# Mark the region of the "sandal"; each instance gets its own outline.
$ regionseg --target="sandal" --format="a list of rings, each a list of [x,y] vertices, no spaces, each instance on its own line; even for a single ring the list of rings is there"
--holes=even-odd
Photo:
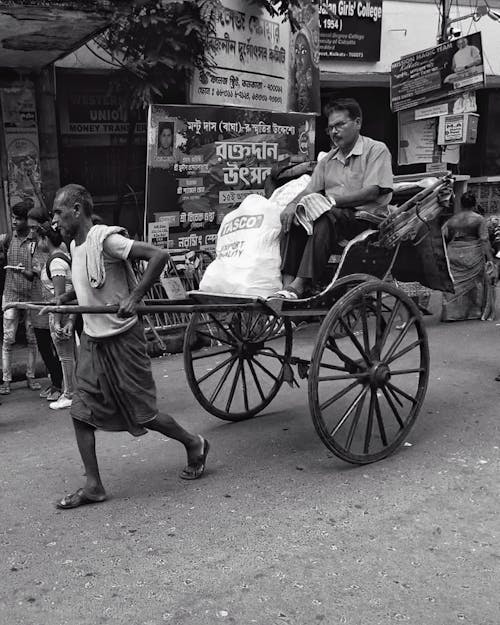
[[[299,299],[299,295],[295,290],[287,288],[278,291],[269,297],[268,299],[276,298],[278,299],[297,300]]]
[[[203,474],[205,470],[206,460],[210,447],[209,442],[205,439],[200,436],[200,437],[203,442],[202,452],[197,461],[193,463],[189,464],[184,468],[180,474],[180,478],[187,480],[192,480],[199,479]]]
[[[99,498],[94,498],[90,497],[86,494],[82,488],[79,488],[76,492],[67,495],[60,500],[56,504],[57,509],[72,509],[83,505],[87,505],[96,503],[100,503],[106,500],[106,494]]]
[[[35,391],[40,390],[42,385],[33,378],[27,378],[27,385],[30,390]]]

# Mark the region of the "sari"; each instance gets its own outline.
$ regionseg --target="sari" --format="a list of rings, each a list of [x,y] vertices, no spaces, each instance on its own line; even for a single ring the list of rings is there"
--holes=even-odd
[[[441,321],[485,320],[494,318],[494,287],[490,278],[486,273],[485,262],[484,243],[488,241],[488,231],[487,224],[483,217],[472,211],[463,211],[448,220],[443,227],[443,235],[448,243],[447,248],[450,271],[453,279],[455,294],[443,293]]]

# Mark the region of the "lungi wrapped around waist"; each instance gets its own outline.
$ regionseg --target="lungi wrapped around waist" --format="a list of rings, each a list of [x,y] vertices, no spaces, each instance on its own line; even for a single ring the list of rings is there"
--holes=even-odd
[[[126,332],[97,340],[83,333],[76,372],[77,386],[71,409],[71,416],[96,428],[108,431],[127,431],[136,437],[147,432],[143,425],[157,416],[156,389],[152,374],[150,358],[147,351],[143,325],[139,322]]]

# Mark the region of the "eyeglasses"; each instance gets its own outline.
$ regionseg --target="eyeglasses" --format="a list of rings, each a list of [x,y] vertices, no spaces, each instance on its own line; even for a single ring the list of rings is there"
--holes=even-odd
[[[349,119],[344,121],[329,125],[328,126],[325,131],[327,135],[331,134],[333,131],[337,132],[343,130],[352,120]]]

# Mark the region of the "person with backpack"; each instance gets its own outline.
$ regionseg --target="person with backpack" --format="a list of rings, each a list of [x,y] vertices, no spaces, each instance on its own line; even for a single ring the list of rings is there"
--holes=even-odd
[[[71,260],[58,227],[46,221],[38,226],[37,230],[38,246],[41,251],[47,253],[48,257],[45,264],[41,266],[40,277],[42,286],[44,290],[44,298],[48,296],[51,301],[72,289],[71,270]],[[50,313],[49,318],[50,335],[62,368],[63,382],[63,391],[58,399],[48,404],[51,409],[57,410],[71,407],[74,389],[75,361],[76,346],[74,337],[75,321],[76,315],[62,315]]]
[[[6,273],[2,303],[2,309],[9,302],[27,302],[32,301],[32,287],[36,273],[33,269],[33,258],[36,248],[36,242],[32,239],[27,220],[29,210],[33,208],[34,204],[32,200],[28,198],[12,206],[11,213],[12,233],[0,235],[0,262]],[[37,355],[37,343],[31,318],[26,312],[11,308],[3,312],[3,329],[2,360],[3,380],[0,386],[0,395],[7,395],[11,393],[12,371],[12,349],[15,342],[17,329],[20,319],[24,315],[28,353],[26,368],[27,387],[34,391],[38,390],[42,387],[35,379],[35,367]]]

